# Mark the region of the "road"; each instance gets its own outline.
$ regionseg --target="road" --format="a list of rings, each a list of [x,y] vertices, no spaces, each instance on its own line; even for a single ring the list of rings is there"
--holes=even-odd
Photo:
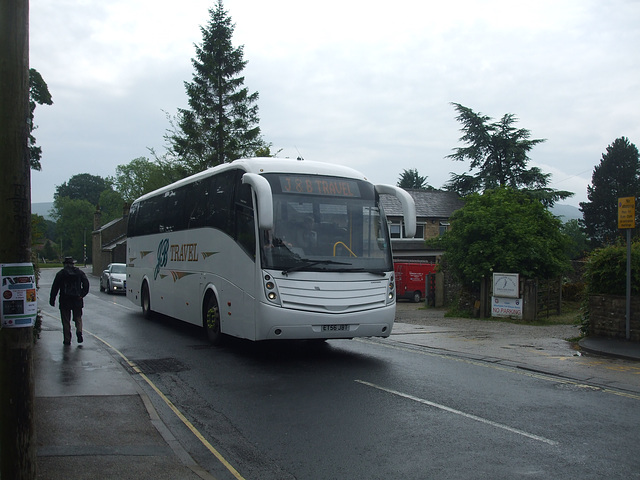
[[[411,327],[397,325],[399,334],[386,339],[330,341],[323,345],[310,345],[304,342],[255,344],[231,339],[224,347],[211,347],[198,328],[187,326],[165,317],[145,320],[138,309],[124,297],[98,292],[98,279],[90,276],[91,292],[85,301],[85,348],[91,348],[91,342],[106,342],[150,397],[165,424],[194,459],[217,479],[327,479],[568,478],[640,478],[640,460],[636,452],[640,446],[640,370],[631,363],[580,358],[560,360],[540,355],[534,356],[528,369],[526,355],[505,350],[477,351],[470,348],[474,341],[452,342],[451,326],[434,332],[442,334],[443,348],[434,340],[410,341]],[[43,271],[40,295],[47,294],[54,271]],[[48,322],[57,317],[57,310],[47,305],[42,307]]]

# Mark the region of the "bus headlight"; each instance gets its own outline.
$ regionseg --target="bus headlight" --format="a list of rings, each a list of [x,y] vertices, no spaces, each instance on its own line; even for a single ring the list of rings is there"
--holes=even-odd
[[[388,286],[387,291],[387,304],[392,304],[395,300],[395,286],[394,277],[392,274],[389,278]]]
[[[280,305],[279,296],[276,284],[273,278],[268,274],[263,275],[263,282],[266,298],[271,302]]]

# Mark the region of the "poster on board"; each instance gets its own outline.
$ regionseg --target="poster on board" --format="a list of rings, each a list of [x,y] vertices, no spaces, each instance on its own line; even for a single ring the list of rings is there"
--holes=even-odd
[[[33,264],[29,263],[14,263],[10,264],[0,264],[0,276],[2,280],[2,284],[0,292],[2,296],[2,305],[0,310],[1,328],[31,327],[34,326],[37,315],[37,301],[35,277]]]
[[[503,298],[492,296],[492,310],[491,317],[513,317],[521,319],[523,316],[523,304],[522,299],[516,298]]]

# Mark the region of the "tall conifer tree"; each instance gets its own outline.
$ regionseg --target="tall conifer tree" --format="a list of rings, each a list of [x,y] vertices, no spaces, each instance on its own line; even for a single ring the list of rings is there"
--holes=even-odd
[[[587,185],[587,196],[589,201],[580,203],[586,233],[590,238],[593,245],[599,247],[613,242],[620,232],[617,227],[617,220],[618,198],[625,197],[640,197],[640,163],[639,152],[636,146],[625,137],[620,137],[608,146],[599,165],[594,168],[591,185]],[[638,212],[638,206],[636,201],[636,212]]]
[[[400,176],[396,186],[406,189],[433,190],[435,189],[432,186],[428,184],[427,179],[429,177],[419,175],[418,170],[415,168],[411,169],[404,169]]]
[[[466,142],[466,146],[455,148],[454,153],[446,156],[456,161],[471,160],[469,173],[459,174],[451,173],[451,179],[444,188],[464,196],[473,193],[479,193],[499,187],[509,187],[525,192],[530,196],[539,200],[546,206],[551,206],[558,200],[573,196],[572,192],[555,190],[548,187],[551,175],[542,172],[538,167],[526,168],[529,161],[528,153],[535,146],[546,139],[530,139],[530,131],[526,129],[516,129],[514,125],[518,119],[512,114],[506,114],[498,121],[494,121],[489,117],[457,103],[452,103],[459,115],[455,118],[462,124],[460,141]]]
[[[250,93],[244,85],[244,77],[240,75],[247,63],[243,58],[243,46],[233,47],[232,38],[235,27],[223,6],[222,0],[218,0],[217,7],[209,10],[210,16],[209,24],[201,29],[203,39],[201,44],[196,46],[196,56],[192,61],[194,72],[192,82],[184,82],[188,97],[189,109],[178,109],[176,130],[165,136],[169,144],[169,150],[176,158],[176,163],[182,166],[188,175],[245,156],[251,156],[264,145],[260,132],[257,101],[258,92]]]

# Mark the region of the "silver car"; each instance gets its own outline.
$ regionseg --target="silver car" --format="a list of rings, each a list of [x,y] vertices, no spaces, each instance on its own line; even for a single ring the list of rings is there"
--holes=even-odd
[[[102,273],[100,280],[100,291],[111,293],[119,292],[126,293],[126,264],[122,263],[110,263]]]

